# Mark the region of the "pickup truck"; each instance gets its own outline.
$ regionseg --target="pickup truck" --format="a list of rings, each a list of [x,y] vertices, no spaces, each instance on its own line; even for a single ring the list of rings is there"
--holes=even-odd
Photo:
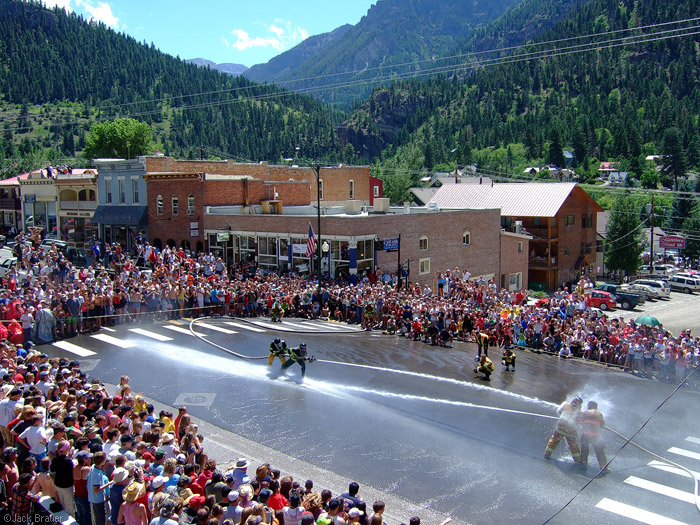
[[[630,310],[634,309],[638,305],[644,303],[644,299],[640,295],[632,293],[626,292],[617,284],[604,283],[597,286],[595,289],[608,292],[614,295],[617,301],[623,309]]]

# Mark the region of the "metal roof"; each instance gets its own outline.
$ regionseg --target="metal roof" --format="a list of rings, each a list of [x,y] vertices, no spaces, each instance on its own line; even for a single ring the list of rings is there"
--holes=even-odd
[[[430,202],[434,202],[442,209],[489,209],[500,208],[502,216],[513,217],[554,217],[565,201],[576,187],[576,183],[506,183],[489,185],[467,184],[444,184],[433,197]]]

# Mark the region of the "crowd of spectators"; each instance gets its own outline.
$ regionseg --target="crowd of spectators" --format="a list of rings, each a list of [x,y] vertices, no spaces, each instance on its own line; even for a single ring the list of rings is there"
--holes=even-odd
[[[86,267],[75,267],[55,245],[42,248],[40,235],[25,239],[20,235],[18,244],[25,246],[16,265],[4,278],[5,289],[0,298],[0,316],[4,321],[0,334],[14,342],[45,343],[116,324],[133,323],[188,316],[230,315],[240,317],[270,316],[320,318],[349,323],[443,346],[453,345],[455,341],[474,341],[479,334],[488,335],[488,346],[529,348],[566,357],[577,357],[623,367],[630,372],[671,380],[685,376],[700,358],[700,341],[687,330],[675,335],[659,327],[637,326],[634,321],[611,313],[603,315],[588,307],[586,297],[595,284],[584,278],[572,290],[561,289],[546,301],[528,300],[528,291],[499,289],[493,281],[472,278],[468,271],[456,268],[435,274],[433,286],[401,286],[395,274],[369,272],[351,282],[325,278],[320,293],[315,282],[292,272],[283,275],[247,264],[227,266],[221,258],[211,254],[193,255],[181,248],[154,249],[139,235],[135,240],[136,249],[130,256],[117,244],[94,244]]]
[[[0,522],[30,523],[41,495],[54,500],[48,509],[53,513],[65,511],[81,525],[103,525],[109,521],[112,525],[185,525],[332,524],[355,523],[383,525],[384,502],[375,500],[370,509],[361,496],[359,484],[353,482],[346,493],[335,495],[329,490],[317,490],[313,480],[299,481],[266,463],[253,467],[245,457],[220,467],[204,450],[204,437],[184,406],[180,406],[176,415],[164,410],[159,412],[139,394],[133,393],[127,376],[123,376],[112,393],[99,380],[82,373],[79,362],[50,357],[32,349],[20,357],[14,344],[2,343],[1,348],[0,432],[2,436],[2,452],[0,456]],[[411,519],[411,525],[419,525],[418,517]]]
[[[643,326],[616,314],[602,315],[587,307],[586,298],[594,284],[584,279],[571,290],[561,289],[546,301],[532,301],[526,290],[508,291],[457,268],[435,274],[434,286],[401,285],[396,276],[377,269],[350,283],[327,278],[320,285],[293,272],[282,275],[250,265],[226,265],[220,257],[172,248],[157,250],[139,238],[134,255],[125,253],[119,245],[95,244],[86,267],[74,267],[57,245],[41,246],[39,236],[18,236],[17,264],[3,279],[4,290],[0,293],[0,347],[1,355],[0,426],[4,446],[0,461],[0,509],[17,519],[29,512],[36,493],[48,494],[83,525],[104,523],[109,513],[112,524],[233,523],[356,523],[383,523],[381,501],[369,510],[352,485],[348,493],[335,498],[328,490],[316,491],[311,480],[301,484],[265,463],[249,475],[245,458],[219,469],[203,448],[203,438],[183,407],[176,418],[164,411],[159,414],[140,396],[132,393],[126,377],[111,396],[101,383],[82,374],[77,363],[40,354],[35,346],[116,324],[150,322],[158,319],[226,315],[245,317],[268,316],[319,318],[355,324],[396,337],[406,337],[437,346],[451,346],[458,342],[478,341],[481,347],[522,348],[620,366],[633,373],[670,381],[683,379],[700,360],[700,340],[687,330],[675,336],[661,327]]]

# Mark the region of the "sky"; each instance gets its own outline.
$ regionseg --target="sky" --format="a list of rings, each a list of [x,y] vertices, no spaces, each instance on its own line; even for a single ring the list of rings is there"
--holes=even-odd
[[[219,63],[235,63],[250,66],[265,62],[300,43],[307,37],[331,31],[344,24],[356,24],[378,0],[202,0],[198,1],[172,0],[41,0],[48,7],[57,6],[81,15],[86,19],[98,20],[117,31],[125,33],[142,42],[152,43],[163,52],[185,59],[204,58]]]

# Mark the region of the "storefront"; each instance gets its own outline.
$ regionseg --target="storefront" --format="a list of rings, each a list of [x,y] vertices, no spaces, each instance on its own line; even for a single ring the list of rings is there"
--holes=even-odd
[[[212,253],[225,259],[227,264],[253,264],[265,270],[285,273],[289,271],[305,274],[315,271],[317,254],[309,258],[306,253],[308,237],[304,236],[291,236],[287,233],[262,233],[223,231],[207,231],[208,249]],[[356,275],[375,268],[375,236],[352,237],[322,236],[321,253],[322,272],[328,274],[333,278],[342,275]]]

